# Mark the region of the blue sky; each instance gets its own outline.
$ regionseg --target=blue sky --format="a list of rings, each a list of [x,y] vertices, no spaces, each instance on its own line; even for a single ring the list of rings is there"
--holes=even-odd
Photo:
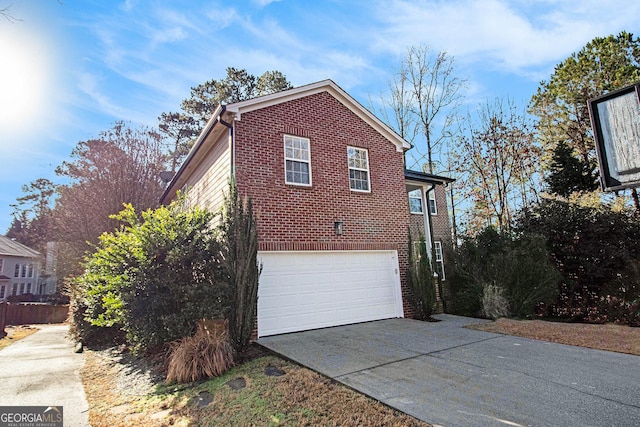
[[[212,78],[223,78],[227,66],[244,68],[257,76],[268,70],[280,70],[296,86],[330,78],[365,106],[383,92],[409,45],[429,44],[433,50],[445,50],[455,58],[459,76],[470,79],[464,101],[471,106],[496,97],[510,97],[524,106],[535,92],[540,81],[549,77],[555,65],[596,37],[627,31],[640,35],[640,2],[599,0],[511,0],[406,0],[300,1],[286,0],[206,1],[0,0],[0,9],[11,4],[11,14],[21,20],[12,23],[0,18],[0,234],[5,232],[11,221],[11,205],[21,194],[21,186],[41,176],[55,180],[54,168],[69,156],[77,142],[93,138],[119,119],[154,126],[160,113],[179,110],[180,101],[189,96],[189,88]]]

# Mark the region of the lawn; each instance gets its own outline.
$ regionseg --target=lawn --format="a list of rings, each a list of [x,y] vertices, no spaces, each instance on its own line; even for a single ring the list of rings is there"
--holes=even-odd
[[[87,351],[86,363],[81,373],[90,408],[89,419],[93,427],[138,426],[305,426],[328,425],[389,426],[429,426],[414,418],[393,409],[309,370],[271,355],[261,356],[233,369],[223,376],[206,381],[187,385],[166,385],[161,383],[147,389],[136,381],[147,382],[139,368],[128,369],[103,352]],[[266,367],[278,368],[285,375],[271,376],[265,374]],[[233,380],[246,383],[242,389],[233,389],[228,383]]]
[[[93,427],[140,426],[303,426],[328,425],[389,426],[424,426],[428,425],[358,393],[310,370],[271,355],[263,355],[233,369],[221,377],[187,385],[170,385],[151,381],[148,368],[126,357],[124,363],[115,353],[86,351],[86,363],[81,373],[90,408],[89,417]],[[499,319],[498,321],[471,326],[476,329],[604,350],[640,355],[640,328],[608,324],[602,325]],[[274,367],[284,372],[283,376],[270,376],[265,374],[266,367]],[[245,387],[236,390],[229,386],[229,381],[238,380],[245,383]]]

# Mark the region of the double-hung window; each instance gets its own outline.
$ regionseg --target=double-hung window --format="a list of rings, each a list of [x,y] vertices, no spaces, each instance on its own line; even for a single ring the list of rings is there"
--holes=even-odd
[[[415,214],[423,214],[422,201],[422,189],[416,189],[408,193],[409,197],[410,213]]]
[[[311,166],[310,143],[310,139],[295,136],[285,135],[284,138],[285,164],[285,181],[287,184],[311,186]]]
[[[436,271],[441,281],[445,281],[445,274],[443,258],[442,245],[441,241],[434,241],[434,258]]]
[[[354,191],[366,192],[370,192],[370,184],[369,171],[368,154],[367,150],[353,147],[347,147],[349,173],[350,189]]]
[[[428,192],[428,203],[429,211],[431,215],[437,215],[436,195],[435,194],[436,189],[434,187],[434,189]]]
[[[0,272],[4,271],[3,270],[4,260],[3,258],[0,258]]]

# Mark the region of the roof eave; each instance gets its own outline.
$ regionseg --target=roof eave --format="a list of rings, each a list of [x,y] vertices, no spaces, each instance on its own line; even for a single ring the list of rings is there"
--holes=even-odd
[[[226,109],[225,105],[220,104],[216,109],[200,134],[186,158],[167,186],[160,199],[160,203],[164,204],[166,197],[173,191],[176,184],[179,179],[184,172],[188,165],[195,156],[202,146],[204,142],[215,126],[220,116]]]

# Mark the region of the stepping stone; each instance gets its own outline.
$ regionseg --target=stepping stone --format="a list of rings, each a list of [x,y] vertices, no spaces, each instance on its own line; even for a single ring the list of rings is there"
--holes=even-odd
[[[243,377],[239,377],[239,378],[234,379],[227,382],[226,385],[230,387],[230,388],[234,390],[238,390],[246,387],[246,382],[244,378]]]
[[[201,391],[198,395],[194,397],[194,401],[197,406],[199,409],[203,408],[207,406],[212,402],[213,398],[213,397],[210,393],[206,391]]]
[[[270,376],[275,376],[277,377],[285,375],[284,371],[276,367],[270,365],[265,368],[265,375]]]

